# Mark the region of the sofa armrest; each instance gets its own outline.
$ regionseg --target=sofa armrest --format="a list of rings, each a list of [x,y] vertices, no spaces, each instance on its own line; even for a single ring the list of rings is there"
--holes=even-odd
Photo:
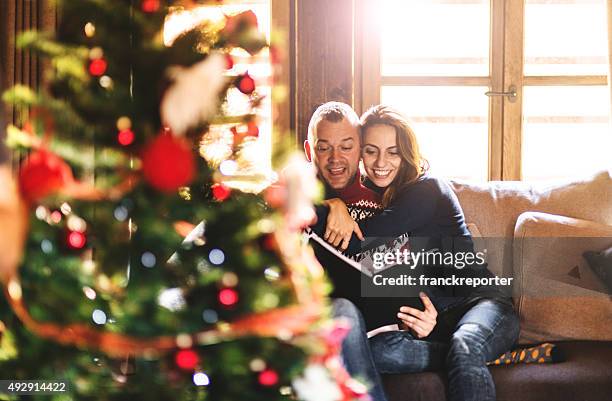
[[[591,270],[582,256],[585,250],[600,250],[612,245],[612,227],[589,221],[537,212],[525,212],[518,217],[515,229],[513,248],[513,263],[514,281],[513,294],[515,303],[521,322],[521,334],[520,341],[524,343],[532,342],[562,340],[612,340],[612,300],[604,285]]]

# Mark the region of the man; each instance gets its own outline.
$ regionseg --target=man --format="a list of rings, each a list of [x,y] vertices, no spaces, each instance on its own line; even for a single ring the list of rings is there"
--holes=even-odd
[[[345,201],[353,219],[357,221],[370,217],[382,210],[381,200],[378,194],[362,185],[359,169],[360,145],[359,118],[350,106],[339,102],[329,102],[318,107],[311,118],[308,129],[308,138],[305,142],[304,146],[307,159],[315,165],[319,176],[325,186],[325,199],[337,197]],[[341,357],[346,368],[352,376],[365,379],[371,387],[369,393],[374,401],[386,401],[379,373],[376,368],[370,347],[367,332],[368,327],[361,312],[366,306],[360,292],[360,273],[340,261],[315,242],[311,241],[316,255],[334,286],[332,294],[334,316],[348,319],[352,326],[342,345]],[[355,231],[360,232],[358,227],[355,223]]]
[[[345,200],[354,219],[358,221],[370,217],[382,210],[381,200],[378,194],[362,185],[359,169],[360,151],[360,137],[359,118],[350,106],[339,102],[328,102],[317,108],[311,118],[308,129],[308,138],[304,144],[307,159],[315,164],[318,173],[326,188],[326,197],[338,196]],[[359,226],[355,225],[357,231]]]

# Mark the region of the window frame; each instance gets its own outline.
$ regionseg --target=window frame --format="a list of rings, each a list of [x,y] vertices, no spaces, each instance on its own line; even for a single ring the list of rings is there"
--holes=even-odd
[[[490,31],[489,76],[381,76],[380,65],[380,45],[375,22],[382,19],[377,17],[378,9],[376,0],[364,0],[356,4],[356,58],[356,108],[360,114],[372,105],[380,103],[380,88],[385,85],[394,86],[488,86],[490,91],[500,92],[505,91],[512,85],[516,87],[517,96],[513,103],[503,96],[490,96],[488,118],[488,167],[487,176],[489,180],[522,180],[522,160],[523,90],[525,86],[608,85],[607,75],[523,76],[524,52],[524,1],[508,0],[490,0]]]

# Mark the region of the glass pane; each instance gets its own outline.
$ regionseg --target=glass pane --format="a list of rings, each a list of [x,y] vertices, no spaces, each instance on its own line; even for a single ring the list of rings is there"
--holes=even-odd
[[[381,72],[383,76],[439,76],[443,75],[460,76],[489,76],[489,49],[490,5],[488,0],[441,1],[421,0],[385,0],[380,3],[382,8],[380,25],[381,37]]]
[[[602,0],[527,0],[525,7],[525,58],[524,75],[606,75],[608,60],[607,53],[607,35],[606,2]]]
[[[486,180],[488,175],[488,99],[484,94],[486,87],[446,87],[382,86],[381,91],[381,102],[395,107],[405,114],[412,122],[424,157],[430,162],[431,173],[441,177],[479,180]]]
[[[270,18],[270,7],[268,2],[257,1],[253,2],[246,1],[241,4],[230,4],[208,5],[199,6],[192,9],[173,12],[168,15],[165,22],[163,35],[165,44],[170,45],[182,32],[195,26],[205,20],[220,24],[229,15],[233,15],[248,10],[253,11],[257,17],[259,29],[265,34],[268,41],[270,40],[271,23]],[[255,78],[271,77],[271,66],[269,62],[269,50],[265,48],[254,56],[249,55],[244,49],[232,49],[231,54],[235,65],[228,73],[233,74],[241,74],[248,70],[249,74]],[[257,84],[267,85],[267,80],[260,80]]]
[[[606,86],[588,86],[578,87],[567,86],[563,87],[524,87],[524,95],[522,164],[523,180],[563,179],[584,176],[605,168],[612,167],[612,131],[609,124],[610,103],[609,98],[610,93]]]
[[[164,26],[164,31],[163,35],[165,44],[169,44],[179,35],[186,30],[195,26],[204,20],[215,22],[220,22],[224,20],[227,15],[233,15],[248,10],[253,11],[257,17],[259,29],[264,33],[269,41],[270,37],[270,7],[267,1],[244,1],[240,4],[229,4],[207,5],[198,6],[187,10],[180,10],[172,12],[167,16]]]
[[[189,9],[171,12],[166,18],[163,35],[164,43],[169,45],[183,32],[206,20],[222,25],[226,16],[236,14],[251,9],[257,17],[259,29],[265,34],[268,41],[270,40],[271,22],[270,0],[251,0],[238,3],[203,5]],[[258,151],[260,156],[262,151],[271,156],[272,138],[272,115],[271,92],[271,80],[272,72],[268,49],[266,48],[257,54],[252,56],[242,49],[232,49],[231,53],[234,64],[233,68],[226,73],[231,76],[238,75],[248,72],[255,79],[257,87],[257,94],[264,98],[255,111],[258,116],[258,124],[259,134],[256,146],[250,146]],[[252,99],[235,88],[228,91],[227,101],[223,106],[224,112],[229,115],[241,115],[249,112]],[[271,164],[270,157],[259,157],[262,163]]]

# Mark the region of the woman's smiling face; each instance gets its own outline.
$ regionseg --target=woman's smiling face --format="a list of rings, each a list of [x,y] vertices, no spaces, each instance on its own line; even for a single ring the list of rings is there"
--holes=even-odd
[[[366,172],[371,181],[377,186],[383,188],[389,186],[396,176],[400,168],[401,162],[401,158],[397,144],[396,137],[396,131],[394,127],[386,124],[376,124],[366,129],[363,139],[362,154],[362,158]]]

